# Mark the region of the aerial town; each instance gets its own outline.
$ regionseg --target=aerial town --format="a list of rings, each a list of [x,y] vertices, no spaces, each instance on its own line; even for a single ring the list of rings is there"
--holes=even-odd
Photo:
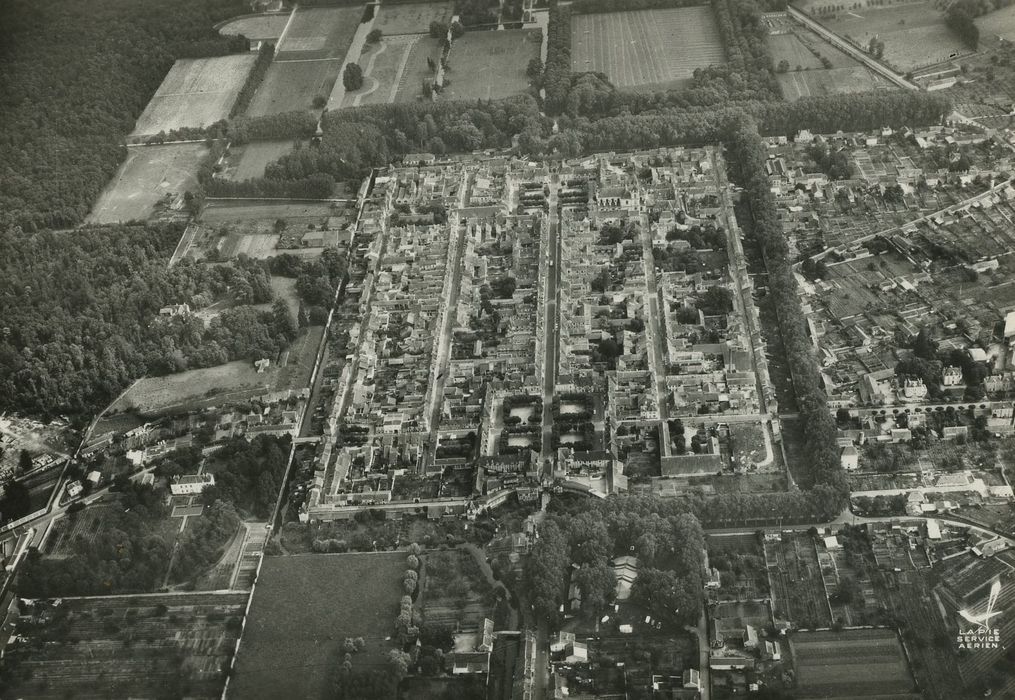
[[[1015,4],[866,0],[846,6],[819,0],[400,0],[189,0],[12,2],[0,10],[0,122],[8,126],[0,153],[0,697],[384,700],[810,700],[1015,698]]]

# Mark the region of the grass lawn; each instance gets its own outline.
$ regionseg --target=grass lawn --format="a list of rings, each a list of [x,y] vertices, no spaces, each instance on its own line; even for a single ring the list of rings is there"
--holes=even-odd
[[[403,552],[325,555],[317,554],[266,558],[255,591],[230,688],[230,696],[247,700],[287,698],[316,698],[325,696],[331,670],[340,663],[342,643],[346,637],[364,637],[366,648],[354,656],[353,663],[360,670],[383,666],[385,654],[394,646],[386,638],[391,635],[402,592],[402,581],[407,555]]]
[[[529,81],[526,72],[529,61],[540,54],[541,33],[533,30],[469,31],[454,43],[449,56],[450,69],[447,74],[443,95],[448,99],[498,99],[522,93],[528,89]]]
[[[453,2],[431,2],[429,3],[419,3],[383,4],[378,8],[376,18],[373,24],[373,29],[380,29],[385,36],[404,34],[420,34],[429,32],[429,26],[432,21],[448,22],[452,16],[453,8]]]

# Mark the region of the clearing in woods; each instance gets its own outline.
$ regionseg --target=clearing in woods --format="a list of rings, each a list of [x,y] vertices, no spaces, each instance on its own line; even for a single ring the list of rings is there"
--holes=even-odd
[[[243,180],[263,177],[266,166],[292,151],[296,147],[297,140],[292,139],[252,142],[231,150],[228,167],[224,173],[225,177],[232,180]]]
[[[449,58],[450,68],[446,75],[444,95],[449,99],[500,99],[525,92],[530,85],[526,70],[531,59],[539,56],[542,34],[537,30],[522,29],[518,30],[468,32],[453,43]]]
[[[572,18],[572,69],[577,72],[595,71],[605,73],[616,87],[659,90],[687,85],[695,69],[727,62],[713,10],[708,6],[691,7],[578,15]]]
[[[168,195],[172,195],[173,206],[182,205],[182,198],[186,191],[195,189],[199,164],[208,151],[203,143],[131,147],[127,149],[127,158],[118,170],[116,175],[103,191],[88,217],[88,223],[104,224],[147,219],[157,203]]]
[[[387,553],[313,554],[265,558],[258,580],[230,686],[232,696],[249,700],[323,697],[332,669],[341,662],[345,637],[364,638],[365,648],[354,655],[353,664],[360,671],[384,668],[388,651],[396,647],[390,638],[403,593],[402,582],[406,568],[406,552]]]
[[[143,136],[185,127],[197,127],[206,126],[227,117],[256,59],[256,53],[246,53],[209,58],[180,60],[175,63],[137,121],[132,137]]]

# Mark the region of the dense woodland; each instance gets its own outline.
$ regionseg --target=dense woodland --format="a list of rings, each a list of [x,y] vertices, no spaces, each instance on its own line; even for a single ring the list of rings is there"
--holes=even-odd
[[[26,230],[77,225],[126,156],[122,142],[177,56],[205,55],[216,45],[222,54],[240,44],[217,36],[211,25],[243,11],[244,5],[238,0],[105,0],[84,3],[77,0],[10,0],[0,4],[0,36],[4,65],[0,73],[0,198],[0,229],[16,223]]]
[[[656,509],[660,502],[638,496],[622,496],[592,503],[555,500],[551,510],[556,511],[540,527],[540,535],[526,563],[523,586],[528,602],[539,616],[553,620],[566,602],[569,584],[577,584],[582,593],[581,609],[589,617],[599,617],[612,602],[616,583],[610,561],[615,555],[632,553],[639,558],[639,575],[632,590],[632,598],[654,617],[679,627],[695,623],[698,618],[702,586],[704,539],[700,523],[693,515],[674,508]]]
[[[229,360],[276,356],[296,335],[296,322],[281,301],[266,312],[250,306],[273,301],[268,270],[262,263],[246,260],[212,266],[183,261],[169,269],[165,263],[183,230],[180,224],[89,227],[72,232],[0,233],[0,319],[0,407],[42,416],[64,413],[86,419],[137,377],[215,365]],[[183,303],[200,308],[226,296],[236,303],[207,325],[193,315],[158,319],[160,307]]]
[[[17,580],[17,591],[21,596],[44,597],[75,595],[101,595],[152,591],[159,587],[166,572],[171,548],[159,528],[169,516],[169,509],[161,492],[132,483],[126,487],[120,498],[120,507],[110,508],[103,514],[102,527],[91,538],[82,538],[74,544],[73,555],[58,558],[42,556],[37,550],[30,550]],[[70,519],[82,516],[71,514]]]

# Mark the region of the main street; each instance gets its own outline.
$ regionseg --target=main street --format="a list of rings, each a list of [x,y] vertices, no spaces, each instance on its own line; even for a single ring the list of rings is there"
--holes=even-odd
[[[448,254],[449,269],[445,271],[445,279],[451,281],[442,292],[445,296],[441,300],[440,326],[437,330],[438,335],[435,355],[431,360],[434,368],[431,375],[433,381],[428,404],[425,408],[429,431],[424,468],[433,464],[436,459],[437,440],[437,430],[451,352],[452,332],[455,323],[460,292],[462,267],[466,236],[466,226],[461,219],[460,210],[465,207],[469,189],[469,172],[463,172],[462,180],[456,209],[448,212],[450,235]]]
[[[559,176],[554,173],[551,177],[550,191],[548,199],[547,234],[547,246],[548,264],[546,268],[544,318],[543,361],[543,413],[541,458],[547,478],[552,478],[553,434],[553,422],[552,405],[558,371],[560,334],[559,327],[559,314],[561,267],[561,220],[558,202]]]
[[[652,236],[647,214],[642,214],[640,218],[640,236],[643,248],[643,263],[647,293],[645,333],[648,341],[649,368],[653,381],[653,389],[660,422],[660,455],[664,457],[670,456],[670,440],[668,418],[668,391],[666,381],[666,352],[663,342],[665,331],[659,301],[660,299],[652,246]]]

